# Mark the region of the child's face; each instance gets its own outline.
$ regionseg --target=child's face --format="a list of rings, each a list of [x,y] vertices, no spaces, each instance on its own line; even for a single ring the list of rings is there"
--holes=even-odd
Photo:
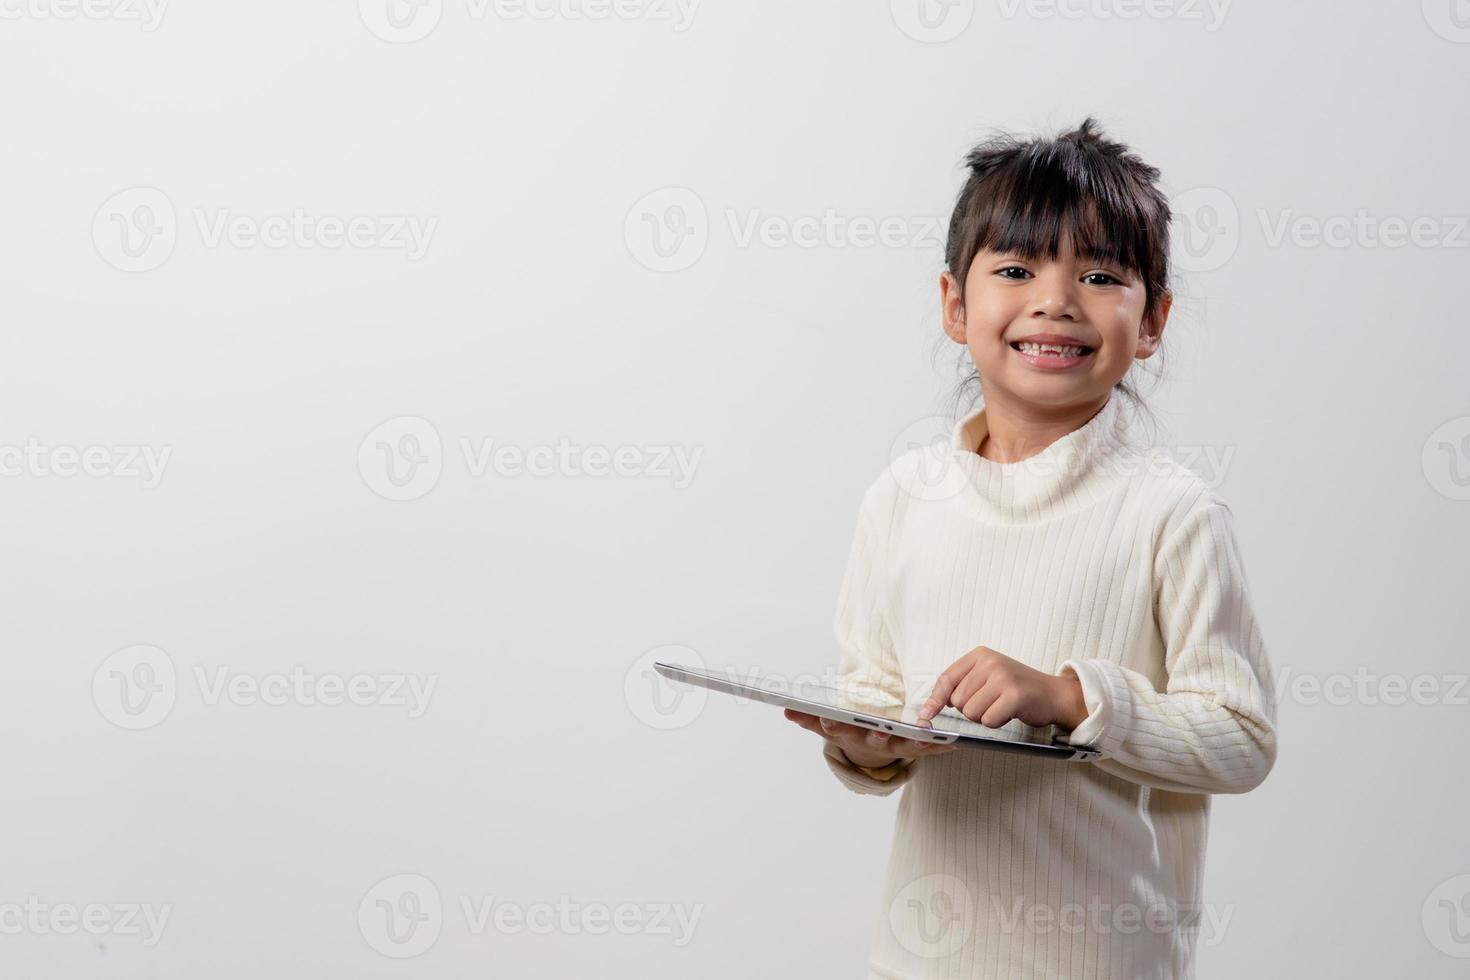
[[[1165,294],[1150,322],[1142,319],[1147,289],[1134,271],[1075,257],[1069,242],[1063,242],[1057,258],[1027,262],[1016,255],[984,250],[977,254],[968,272],[963,298],[948,270],[940,277],[945,330],[954,341],[968,345],[988,401],[1056,408],[1098,403],[1124,376],[1135,359],[1146,359],[1157,350],[1172,298]],[[1015,346],[1026,338],[1050,333],[1091,348],[1079,357],[1052,357],[1026,353]]]

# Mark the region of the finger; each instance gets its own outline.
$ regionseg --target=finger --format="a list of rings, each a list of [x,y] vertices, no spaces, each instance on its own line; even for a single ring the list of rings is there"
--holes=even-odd
[[[985,678],[978,673],[979,669],[975,668],[959,683],[951,693],[948,703],[962,713],[966,704],[984,687]]]
[[[821,717],[819,721],[820,728],[825,733],[834,737],[851,737],[853,733],[866,734],[867,729],[859,729],[854,726],[839,722],[829,718]]]
[[[968,673],[969,659],[967,654],[955,662],[942,673],[936,681],[929,697],[920,708],[918,716],[920,720],[928,720],[949,703],[950,696],[954,689]]]
[[[1013,692],[1007,691],[994,701],[988,709],[983,713],[981,723],[991,728],[1000,728],[1018,716],[1019,699]]]
[[[941,754],[959,747],[956,743],[939,743],[903,738],[895,740],[889,751],[897,755],[908,758],[919,758],[924,756]],[[900,749],[899,742],[905,743]]]
[[[1000,684],[989,684],[982,687],[966,700],[960,710],[968,719],[985,724],[981,720],[985,713],[1001,696],[1004,692]],[[997,725],[988,727],[1001,727]]]
[[[798,712],[787,711],[786,717],[803,729],[819,734],[823,734],[817,718],[813,716]]]
[[[913,738],[902,736],[895,736],[890,740],[890,744],[895,750],[901,748],[912,751],[922,750],[938,743],[919,738]]]
[[[951,693],[949,703],[957,709],[962,709],[965,704],[991,680],[993,673],[993,663],[982,658],[976,658],[969,671]]]
[[[950,702],[963,713],[964,705],[994,678],[998,660],[989,646],[981,646],[970,656],[970,670],[950,694]]]
[[[830,738],[837,741],[842,745],[871,749],[882,749],[887,752],[887,733],[880,733],[865,727],[823,718],[824,733]],[[875,740],[874,736],[884,734],[883,741]]]
[[[893,738],[889,733],[876,731],[867,731],[865,737],[865,741],[867,746],[877,751],[882,751],[886,752],[890,751],[890,744]]]

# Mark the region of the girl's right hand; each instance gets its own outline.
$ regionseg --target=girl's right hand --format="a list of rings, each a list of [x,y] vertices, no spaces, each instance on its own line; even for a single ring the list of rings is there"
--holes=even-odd
[[[954,751],[960,747],[954,743],[933,743],[916,740],[828,719],[788,708],[783,710],[786,718],[837,745],[854,765],[869,768],[879,768],[898,759],[912,759]]]

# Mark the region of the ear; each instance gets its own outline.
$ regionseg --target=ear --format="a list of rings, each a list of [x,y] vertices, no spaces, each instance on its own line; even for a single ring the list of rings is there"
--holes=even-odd
[[[1172,293],[1166,291],[1162,296],[1154,313],[1142,320],[1139,337],[1135,358],[1145,359],[1156,353],[1159,348],[1172,304]]]
[[[945,332],[955,342],[962,344],[967,343],[965,324],[965,316],[962,293],[957,279],[946,269],[941,273],[940,280],[942,325]]]

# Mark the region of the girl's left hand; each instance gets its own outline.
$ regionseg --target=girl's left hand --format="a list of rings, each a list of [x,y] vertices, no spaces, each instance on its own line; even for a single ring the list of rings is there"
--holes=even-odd
[[[953,706],[968,718],[990,728],[999,728],[1015,718],[1035,728],[1055,724],[1070,730],[1081,724],[1088,714],[1080,683],[1072,674],[1055,675],[1036,670],[995,650],[981,646],[964,655],[943,672],[936,682],[929,698],[921,707],[918,718],[926,722],[946,706]]]

